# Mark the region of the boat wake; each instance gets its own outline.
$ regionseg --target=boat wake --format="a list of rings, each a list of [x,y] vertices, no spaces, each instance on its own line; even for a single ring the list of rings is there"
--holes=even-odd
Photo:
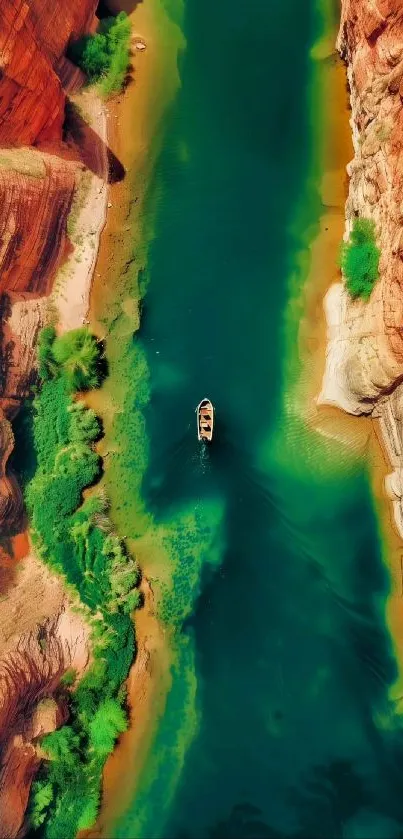
[[[200,442],[197,449],[192,458],[193,463],[195,463],[197,469],[200,473],[205,474],[211,470],[211,463],[208,446],[204,442]]]

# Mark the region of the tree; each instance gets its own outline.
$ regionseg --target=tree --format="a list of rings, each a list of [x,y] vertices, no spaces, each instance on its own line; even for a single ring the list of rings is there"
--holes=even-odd
[[[346,282],[346,287],[353,298],[360,297],[368,301],[379,274],[379,267],[380,251],[376,244],[375,237],[375,225],[371,220],[363,218],[356,218],[353,223],[353,227],[348,242],[342,244],[340,258],[340,263]]]

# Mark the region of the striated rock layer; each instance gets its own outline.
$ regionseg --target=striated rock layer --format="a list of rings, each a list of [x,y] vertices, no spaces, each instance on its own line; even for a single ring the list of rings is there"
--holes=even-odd
[[[49,293],[52,278],[61,260],[66,242],[66,223],[74,192],[76,180],[76,164],[53,155],[38,152],[28,149],[21,150],[6,154],[0,152],[0,194],[2,198],[0,213],[0,293],[7,291],[29,292],[41,295]]]
[[[23,400],[31,392],[35,365],[35,346],[37,334],[46,317],[47,301],[56,273],[69,247],[66,229],[68,215],[83,166],[62,142],[62,131],[65,114],[65,92],[74,90],[82,83],[83,75],[64,57],[68,42],[93,28],[96,0],[0,0],[0,196],[0,536],[0,592],[3,605],[0,611],[0,832],[2,838],[16,837],[22,826],[32,778],[40,762],[37,737],[61,724],[66,716],[66,707],[50,698],[58,688],[61,676],[70,665],[82,673],[89,659],[88,629],[71,609],[62,585],[33,556],[23,560],[16,575],[6,555],[7,537],[19,530],[23,508],[21,492],[7,465],[14,445],[12,422]]]
[[[66,78],[66,65],[64,54],[70,40],[78,37],[92,26],[97,0],[83,0],[66,3],[60,0],[2,0],[0,14],[0,145],[30,145],[37,142],[60,140],[64,114],[64,94],[58,72]]]
[[[61,581],[52,576],[43,565],[32,557],[28,557],[20,567],[18,578],[7,585],[7,607],[0,611],[0,826],[2,839],[11,839],[17,835],[23,821],[32,779],[40,763],[41,755],[37,742],[39,737],[55,729],[65,721],[69,714],[63,698],[55,702],[52,695],[59,685],[62,674],[72,665],[80,675],[88,662],[89,654],[88,628],[77,614],[73,612],[64,592]]]
[[[387,487],[394,501],[395,520],[403,536],[403,471],[402,466],[403,444],[403,306],[403,6],[400,0],[342,0],[341,19],[338,48],[346,63],[351,96],[352,126],[355,156],[348,168],[350,178],[349,193],[346,208],[346,237],[350,232],[354,216],[369,218],[375,222],[378,243],[381,251],[380,276],[368,302],[351,300],[342,283],[332,287],[327,294],[325,305],[328,327],[328,346],[324,379],[319,402],[336,405],[353,414],[372,414],[380,418],[385,443],[394,471],[388,480]]]
[[[66,225],[81,167],[62,143],[62,130],[65,114],[65,94],[62,85],[70,90],[80,83],[82,75],[63,55],[69,42],[93,28],[97,0],[72,0],[67,4],[59,0],[2,0],[0,14],[0,146],[4,146],[0,153],[0,490],[0,525],[9,529],[18,523],[22,509],[21,495],[14,479],[7,472],[7,460],[13,446],[13,438],[10,424],[22,399],[28,394],[32,380],[35,336],[43,322],[46,296],[50,293],[54,277],[68,247]],[[46,143],[47,150],[35,150],[27,146]]]

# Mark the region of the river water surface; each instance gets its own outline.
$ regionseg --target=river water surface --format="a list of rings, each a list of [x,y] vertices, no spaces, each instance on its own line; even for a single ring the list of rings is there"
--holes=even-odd
[[[138,411],[135,452],[127,456],[122,481],[129,493],[128,470],[136,487],[141,463],[141,509],[168,557],[162,582],[154,579],[172,648],[172,685],[131,804],[114,827],[115,836],[173,838],[305,836],[403,836],[403,754],[399,722],[387,693],[397,673],[384,616],[389,581],[383,562],[364,459],[305,427],[295,404],[299,307],[301,254],[321,214],[315,154],[315,123],[321,122],[314,94],[316,72],[310,51],[324,24],[315,0],[221,0],[212,7],[197,0],[186,0],[182,26],[187,45],[180,58],[181,87],[164,124],[164,139],[144,212],[152,217],[153,238],[148,250],[147,284],[140,329],[123,354],[126,380],[135,383],[130,412],[120,422],[130,424]],[[206,395],[216,406],[217,421],[214,445],[208,450],[197,443],[194,407]],[[143,436],[148,446],[140,456]]]

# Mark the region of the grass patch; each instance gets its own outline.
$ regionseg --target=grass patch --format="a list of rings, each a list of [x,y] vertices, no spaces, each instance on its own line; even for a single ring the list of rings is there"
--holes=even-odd
[[[81,176],[78,187],[75,192],[71,209],[67,221],[67,233],[70,239],[72,240],[76,232],[79,218],[82,211],[85,205],[91,185],[91,174],[89,171],[85,171]]]
[[[122,89],[129,64],[130,52],[131,25],[129,19],[125,13],[121,11],[116,18],[106,18],[99,23],[97,34],[83,36],[71,46],[69,56],[87,75],[90,83],[101,82],[101,89],[105,96]]]
[[[379,267],[380,251],[376,243],[375,232],[375,225],[371,220],[363,218],[355,218],[348,242],[342,242],[340,257],[340,266],[345,277],[346,285],[351,297],[368,300],[379,275]]]
[[[0,153],[0,168],[10,170],[33,178],[44,179],[46,175],[46,166],[42,154],[32,149],[22,148],[3,150]]]
[[[59,338],[51,326],[41,331],[38,348],[39,364],[42,385],[34,400],[33,421],[33,438],[36,460],[36,472],[27,485],[25,494],[35,547],[42,558],[50,567],[62,575],[92,616],[93,665],[72,693],[77,676],[73,670],[67,671],[59,689],[71,698],[69,724],[43,738],[41,743],[46,759],[32,788],[30,804],[30,823],[48,839],[71,839],[79,830],[91,826],[97,815],[103,766],[117,738],[126,727],[125,694],[121,687],[128,673],[134,654],[134,635],[130,613],[141,603],[137,587],[140,577],[137,563],[127,555],[107,516],[107,503],[100,493],[82,501],[82,492],[99,477],[101,464],[93,445],[101,433],[100,423],[94,412],[74,399],[77,388],[88,388],[98,381],[97,370],[101,361],[101,349],[87,329],[72,331]]]

